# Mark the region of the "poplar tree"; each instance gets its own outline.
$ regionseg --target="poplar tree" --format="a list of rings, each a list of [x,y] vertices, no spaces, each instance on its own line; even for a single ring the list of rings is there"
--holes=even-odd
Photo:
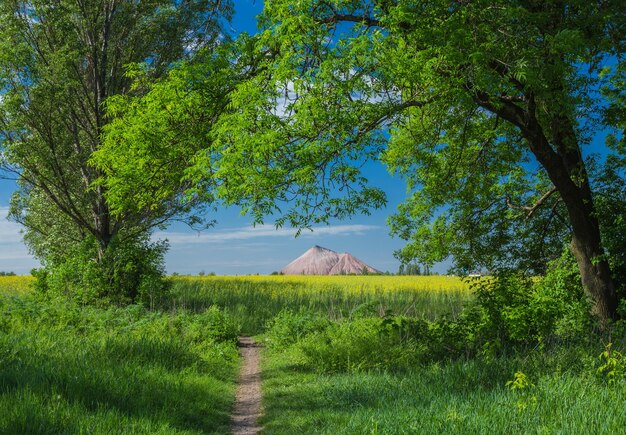
[[[159,209],[144,209],[118,214],[112,213],[106,198],[106,187],[102,182],[104,172],[88,163],[92,156],[101,146],[104,129],[111,119],[107,109],[107,100],[115,95],[141,94],[142,88],[132,86],[130,70],[141,70],[148,81],[165,75],[174,63],[201,50],[209,50],[223,40],[222,26],[231,16],[232,9],[230,1],[211,0],[3,0],[0,4],[0,142],[3,168],[13,174],[21,186],[12,201],[11,217],[25,226],[25,239],[31,250],[46,266],[55,267],[65,263],[80,250],[81,262],[101,264],[101,286],[133,286],[120,281],[144,272],[132,262],[139,261],[150,248],[148,237],[151,229],[168,219],[190,212],[193,200],[164,202]],[[142,254],[129,256],[124,250],[132,250],[134,245]]]

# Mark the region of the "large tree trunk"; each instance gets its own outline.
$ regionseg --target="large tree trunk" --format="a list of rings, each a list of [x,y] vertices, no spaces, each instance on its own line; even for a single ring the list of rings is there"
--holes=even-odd
[[[572,232],[571,249],[580,270],[582,284],[593,305],[592,312],[602,320],[617,319],[618,300],[609,264],[606,258],[601,239],[600,228],[594,204],[593,195],[584,161],[572,124],[564,117],[556,118],[551,130],[555,149],[548,141],[543,130],[533,115],[527,118],[527,129],[525,136],[529,139],[531,150],[543,167],[559,193],[567,209]]]
[[[571,249],[577,261],[581,276],[581,280],[586,293],[592,301],[594,314],[602,320],[615,319],[617,315],[618,300],[610,268],[601,241],[600,229],[593,200],[593,195],[584,161],[576,135],[574,125],[567,117],[560,114],[554,116],[550,128],[550,142],[544,128],[538,120],[536,103],[532,94],[528,96],[527,110],[510,103],[495,107],[486,93],[478,93],[474,96],[480,105],[516,125],[528,143],[530,150],[544,169],[560,195],[567,209],[572,231]]]
[[[587,240],[583,241],[581,238],[574,235],[571,244],[571,249],[577,261],[580,270],[582,283],[588,295],[592,298],[593,304],[593,314],[602,319],[617,319],[617,314],[618,300],[613,281],[612,281],[610,268],[607,260],[602,257],[599,243]]]
[[[593,313],[601,319],[616,319],[617,315],[618,300],[611,274],[611,270],[602,247],[599,226],[595,213],[591,196],[575,195],[565,202],[572,227],[572,233],[571,250],[577,262],[580,271],[583,287],[593,303]]]
[[[473,94],[475,101],[482,107],[494,113],[518,127],[522,135],[527,141],[530,150],[544,169],[560,195],[567,209],[572,231],[572,239],[571,248],[579,267],[583,287],[593,303],[593,313],[602,320],[617,319],[618,300],[610,268],[602,246],[599,226],[588,176],[573,122],[564,114],[557,111],[553,115],[548,129],[543,127],[537,116],[537,105],[533,92],[528,92],[525,96],[528,105],[525,109],[509,101],[501,99],[494,105],[494,98],[485,92],[478,91]],[[555,90],[565,88],[557,84]],[[565,96],[555,102],[565,101]],[[546,104],[543,108],[552,106]],[[558,109],[558,104],[552,104]]]
[[[551,127],[552,139],[567,174],[567,178],[560,181],[559,191],[568,211],[569,219],[572,229],[571,250],[578,264],[584,289],[593,302],[593,313],[601,319],[617,319],[618,300],[610,268],[602,245],[600,228],[589,178],[576,133],[571,121],[566,116],[556,116]],[[563,177],[563,170],[554,171],[550,177]]]

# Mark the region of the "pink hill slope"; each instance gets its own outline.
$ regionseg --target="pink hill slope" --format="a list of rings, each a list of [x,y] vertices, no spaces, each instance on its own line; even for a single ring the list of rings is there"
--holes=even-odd
[[[362,274],[364,269],[371,273],[377,273],[378,271],[364,263],[360,260],[348,253],[337,254],[339,253],[316,245],[308,250],[302,255],[283,268],[281,272],[286,275],[328,275],[351,274]]]

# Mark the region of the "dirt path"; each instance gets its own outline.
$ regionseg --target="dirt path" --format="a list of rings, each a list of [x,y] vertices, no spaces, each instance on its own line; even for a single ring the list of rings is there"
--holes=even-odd
[[[236,393],[236,400],[232,418],[232,423],[231,427],[234,435],[250,435],[259,433],[261,428],[256,421],[260,415],[261,396],[260,359],[259,345],[250,337],[240,337],[239,342],[240,352],[243,360],[243,364],[240,371],[238,385]]]

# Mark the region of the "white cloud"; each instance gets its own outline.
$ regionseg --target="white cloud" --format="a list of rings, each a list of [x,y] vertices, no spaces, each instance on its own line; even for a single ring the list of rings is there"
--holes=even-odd
[[[271,225],[259,225],[255,227],[241,227],[223,230],[195,233],[169,232],[165,231],[155,233],[153,238],[160,240],[167,239],[171,245],[184,244],[198,244],[226,242],[236,240],[245,240],[263,237],[295,237],[297,230],[292,228],[276,228]],[[364,225],[342,225],[319,227],[312,228],[312,231],[306,229],[302,231],[301,237],[333,236],[358,235],[362,235],[374,230],[378,230],[380,226]]]
[[[27,273],[34,267],[38,266],[36,260],[29,254],[28,250],[22,241],[21,225],[7,220],[8,211],[8,207],[0,207],[0,271],[12,271],[19,274],[23,274]]]
[[[6,219],[8,215],[9,207],[0,207],[0,245],[7,244],[13,244],[17,242],[21,243],[22,237],[20,233],[21,226],[17,223],[11,222]]]

